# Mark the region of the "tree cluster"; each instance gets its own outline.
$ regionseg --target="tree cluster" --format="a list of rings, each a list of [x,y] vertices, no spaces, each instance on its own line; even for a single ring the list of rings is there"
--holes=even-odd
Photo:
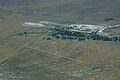
[[[114,41],[115,42],[120,41],[120,37],[113,36],[109,37],[111,36],[106,36],[95,34],[97,33],[93,33],[89,34],[91,33],[87,34],[89,33],[76,32],[72,32],[67,30],[61,29],[52,29],[51,33],[50,31],[50,36],[53,38],[59,39],[63,39],[64,41],[64,39],[75,40],[81,41],[88,40],[96,40],[109,41]],[[48,40],[49,40],[49,39],[48,38]]]

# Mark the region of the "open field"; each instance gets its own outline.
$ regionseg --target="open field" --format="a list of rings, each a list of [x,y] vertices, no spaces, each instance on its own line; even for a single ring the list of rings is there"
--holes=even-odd
[[[120,63],[119,59],[120,53],[119,55],[120,49],[120,43],[97,41],[92,41],[90,40],[82,42],[77,41],[63,40],[55,40],[57,39],[51,40],[43,40],[41,35],[40,33],[35,33],[36,29],[26,29],[29,33],[29,35],[25,36],[12,36],[6,39],[1,39],[0,48],[1,57],[0,60],[1,60],[0,65],[0,75],[1,79],[16,80],[21,80],[19,79],[26,80],[62,80],[60,79],[67,80],[119,80],[120,76],[119,77],[120,69],[119,71]],[[37,34],[37,36],[31,36],[31,34]],[[40,30],[36,30],[40,32],[42,31]]]
[[[74,41],[54,40],[49,41],[39,40],[40,41],[31,42],[27,44],[26,43],[20,46],[16,49],[11,49],[9,50],[9,47],[4,48],[6,47],[2,46],[1,48],[4,54],[6,53],[6,55],[5,56],[1,55],[6,58],[4,59],[3,57],[3,59],[0,66],[1,79],[16,80],[22,79],[23,80],[34,80],[32,79],[39,80],[62,80],[60,79],[67,80],[102,80],[119,80],[119,73],[120,73],[119,69],[120,65],[119,56],[120,48],[119,50],[120,45],[119,44],[115,44],[111,42],[110,43],[93,41],[80,42]],[[14,47],[15,46],[8,43],[6,43],[12,46],[10,48]],[[7,52],[4,50],[5,49],[7,49]]]

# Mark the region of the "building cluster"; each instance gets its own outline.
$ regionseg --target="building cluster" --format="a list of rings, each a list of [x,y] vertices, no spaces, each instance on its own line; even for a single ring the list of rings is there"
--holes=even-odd
[[[119,25],[112,26],[104,25],[98,25],[82,24],[61,24],[50,22],[45,21],[42,21],[38,22],[24,22],[24,24],[22,24],[28,28],[38,28],[36,29],[46,28],[51,29],[49,33],[50,36],[47,38],[42,38],[45,39],[50,40],[55,38],[58,39],[63,39],[76,40],[80,41],[89,40],[96,40],[109,41],[113,41],[115,42],[120,41],[120,36],[111,35],[111,34],[103,32],[104,30],[109,28],[110,30],[110,28],[114,29],[115,27],[115,29],[119,27]],[[16,35],[24,35],[27,33],[19,33]],[[104,19],[107,20],[113,20],[115,19],[109,18]]]

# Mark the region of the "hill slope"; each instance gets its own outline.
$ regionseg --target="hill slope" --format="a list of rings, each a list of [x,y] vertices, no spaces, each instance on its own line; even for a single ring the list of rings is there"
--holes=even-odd
[[[30,17],[31,18],[34,20],[41,20],[58,21],[62,22],[65,21],[79,23],[91,23],[97,22],[103,20],[107,17],[116,18],[114,19],[119,20],[120,16],[120,10],[119,12],[120,5],[120,1],[118,0],[56,0],[38,0],[4,0],[2,3],[2,8],[6,9],[6,10],[10,9],[9,10],[15,11],[27,18],[27,21]],[[29,15],[29,18],[28,17]]]
[[[43,36],[46,36],[43,34],[46,34],[47,30],[45,29],[34,29],[30,28],[30,29],[26,28],[22,25],[24,21],[38,21],[42,20],[56,22],[61,22],[84,23],[98,24],[111,23],[115,23],[115,24],[119,22],[120,14],[119,7],[120,9],[120,0],[0,0],[0,80],[119,80],[120,76],[120,57],[119,59],[120,53],[119,55],[120,49],[120,43],[118,42],[109,42],[97,41],[87,40],[83,42],[76,41],[72,40],[60,40],[62,39],[55,40],[57,39],[49,40],[43,40]],[[106,32],[111,32],[118,33],[120,34],[119,27],[117,27],[117,32],[114,29],[106,30]],[[29,33],[26,35],[13,35],[13,34],[18,32],[19,33],[23,32],[26,31]],[[107,17],[110,17],[116,19],[113,21],[107,21],[103,20]]]

